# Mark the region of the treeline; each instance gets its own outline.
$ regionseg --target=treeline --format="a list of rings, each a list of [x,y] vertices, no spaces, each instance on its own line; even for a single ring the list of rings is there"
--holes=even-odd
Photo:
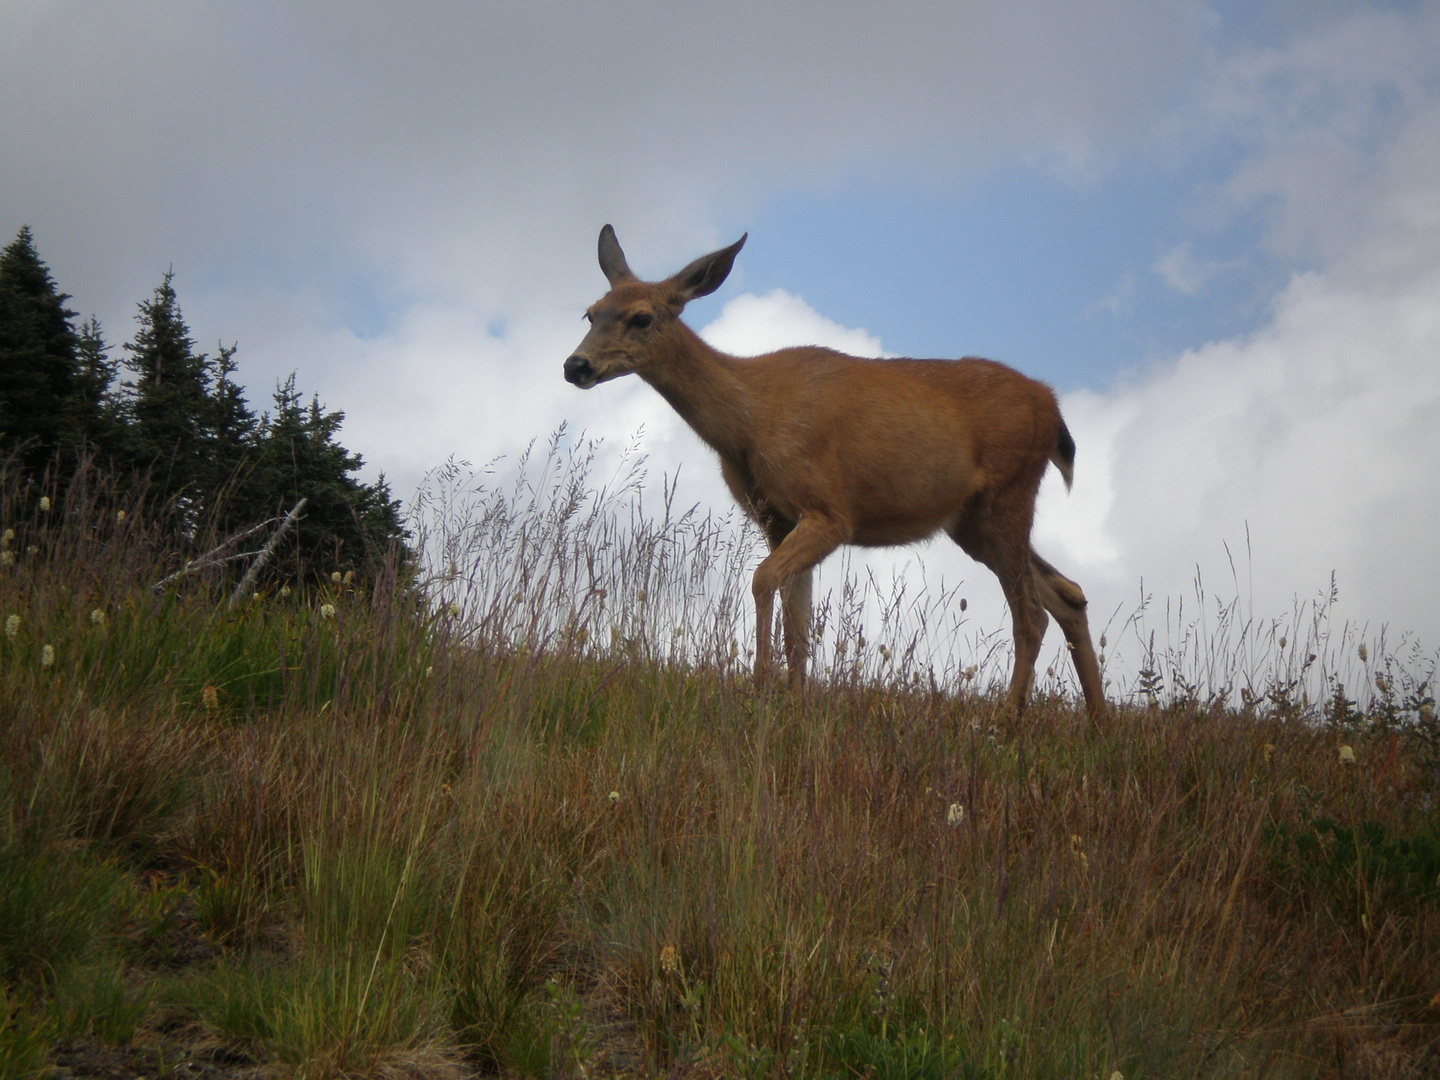
[[[179,306],[171,272],[138,308],[136,332],[117,352],[108,345],[94,316],[79,324],[38,252],[28,226],[0,254],[0,467],[36,502],[47,493],[64,491],[78,473],[101,473],[171,533],[177,551],[185,552],[289,511],[302,497],[307,501],[301,521],[287,536],[273,570],[288,576],[307,577],[367,568],[407,540],[399,505],[383,478],[369,485],[354,477],[364,462],[338,441],[343,412],[329,411],[297,390],[294,374],[276,388],[270,410],[256,414],[235,378],[235,346],[220,346],[214,354],[197,351]]]

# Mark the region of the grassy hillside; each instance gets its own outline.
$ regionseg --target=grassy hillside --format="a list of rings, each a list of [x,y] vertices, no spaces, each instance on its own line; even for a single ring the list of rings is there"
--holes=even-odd
[[[1367,656],[1383,684],[1362,709],[1344,695],[1311,708],[1281,685],[1229,707],[1196,694],[1145,695],[1092,726],[1070,698],[1048,692],[1022,720],[1001,715],[986,693],[955,693],[912,672],[881,678],[851,651],[803,700],[753,687],[729,630],[744,613],[745,586],[713,589],[744,561],[713,526],[686,515],[596,519],[582,485],[562,468],[529,489],[492,496],[463,521],[436,495],[433,579],[340,581],[320,593],[271,586],[232,612],[221,584],[193,574],[157,593],[150,586],[175,570],[139,520],[92,485],[46,511],[24,490],[3,493],[6,551],[0,584],[0,1077],[446,1076],[947,1077],[1420,1077],[1440,1074],[1440,747],[1426,681]]]

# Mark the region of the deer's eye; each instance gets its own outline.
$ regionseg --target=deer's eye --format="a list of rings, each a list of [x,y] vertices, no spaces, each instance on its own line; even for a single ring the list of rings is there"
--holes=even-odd
[[[591,313],[588,311],[582,313],[582,319],[588,323],[593,323],[593,319]]]
[[[631,315],[627,321],[629,328],[642,329],[651,325],[653,318],[651,314],[642,312]]]

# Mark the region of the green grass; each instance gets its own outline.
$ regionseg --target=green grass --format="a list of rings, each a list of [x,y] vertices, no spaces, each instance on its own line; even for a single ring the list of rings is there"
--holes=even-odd
[[[530,488],[485,497],[469,519],[440,485],[433,578],[367,581],[281,596],[282,582],[230,613],[223,584],[196,576],[158,596],[149,586],[172,569],[132,515],[117,529],[113,505],[65,504],[47,521],[5,522],[37,547],[0,569],[0,615],[20,618],[0,657],[0,1077],[36,1077],[57,1049],[78,1039],[157,1049],[163,1061],[214,1045],[271,1073],[312,1078],[489,1073],[540,1078],[633,1075],[914,1078],[1404,1076],[1440,1070],[1440,813],[1428,670],[1379,651],[1369,665],[1389,682],[1362,704],[1326,692],[1310,707],[1294,682],[1229,703],[1207,688],[1162,693],[1153,671],[1135,699],[1095,724],[1054,684],[1020,720],[997,712],[983,673],[921,672],[857,648],[831,652],[803,699],[752,685],[735,631],[744,618],[744,551],[719,524],[681,515],[631,520],[577,488],[572,469],[544,467]],[[1244,662],[1212,658],[1213,670],[1285,670],[1246,637]],[[860,639],[840,608],[828,613],[831,641]]]

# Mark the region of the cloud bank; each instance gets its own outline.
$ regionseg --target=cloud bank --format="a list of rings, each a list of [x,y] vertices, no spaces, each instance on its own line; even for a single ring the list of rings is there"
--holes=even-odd
[[[684,466],[681,499],[722,504],[727,498],[706,451],[646,386],[628,379],[582,394],[562,382],[559,366],[582,335],[580,312],[604,290],[593,252],[599,224],[614,222],[641,276],[658,277],[733,238],[733,224],[777,195],[864,177],[881,192],[944,188],[1017,162],[1086,190],[1138,169],[1191,178],[1189,237],[1167,237],[1135,275],[1153,274],[1179,297],[1203,297],[1239,265],[1210,255],[1205,237],[1244,225],[1259,238],[1248,259],[1275,259],[1287,269],[1247,334],[1217,337],[1063,400],[1080,449],[1074,493],[1046,482],[1036,543],[1088,588],[1097,614],[1134,606],[1141,580],[1158,596],[1189,594],[1196,569],[1221,592],[1236,557],[1238,585],[1264,615],[1338,582],[1344,613],[1440,641],[1440,570],[1431,551],[1440,510],[1440,15],[1429,9],[1271,6],[1248,42],[1225,9],[1198,2],[1126,0],[1097,4],[731,4],[717,9],[652,3],[479,5],[86,4],[61,1],[0,9],[0,225],[31,224],[58,280],[116,341],[129,337],[134,307],[171,264],[196,339],[234,338],[253,399],[298,366],[301,384],[348,412],[344,438],[405,489],[451,454],[478,462],[514,453],[563,422],[621,444],[643,427],[654,473]],[[740,353],[811,342],[880,355],[881,336],[807,304],[803,288],[749,295],[742,254],[727,304],[690,312],[712,342]],[[1003,626],[998,587],[948,543],[867,558],[879,570],[967,584],[972,625]],[[1124,309],[1134,277],[1111,297]]]

